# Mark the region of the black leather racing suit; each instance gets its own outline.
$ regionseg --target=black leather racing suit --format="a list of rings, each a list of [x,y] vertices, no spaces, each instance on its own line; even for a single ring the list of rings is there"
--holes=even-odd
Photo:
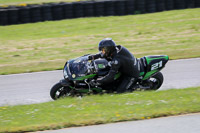
[[[119,45],[115,48],[118,50],[112,54],[111,58],[106,58],[109,62],[110,60],[111,68],[109,72],[106,76],[97,79],[97,82],[101,84],[105,84],[113,82],[114,80],[115,75],[118,71],[122,73],[123,78],[120,84],[117,88],[117,92],[120,93],[125,92],[132,84],[136,82],[136,80],[139,76],[140,70],[139,71],[140,67],[139,64],[137,60],[125,47]],[[93,59],[102,58],[101,54],[95,54],[97,55],[93,55]]]

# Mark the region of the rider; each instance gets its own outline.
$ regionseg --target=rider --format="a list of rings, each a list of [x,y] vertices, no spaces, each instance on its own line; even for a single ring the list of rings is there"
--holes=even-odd
[[[110,83],[114,81],[115,74],[119,71],[122,74],[123,78],[121,82],[117,88],[117,93],[122,93],[126,91],[129,87],[135,83],[139,76],[140,67],[138,62],[136,58],[124,47],[120,45],[116,46],[115,42],[110,38],[106,38],[101,41],[100,42],[98,48],[100,52],[99,54],[94,55],[90,55],[88,58],[89,60],[101,58],[105,58],[110,62],[111,68],[106,76],[97,79],[97,84],[106,84]]]

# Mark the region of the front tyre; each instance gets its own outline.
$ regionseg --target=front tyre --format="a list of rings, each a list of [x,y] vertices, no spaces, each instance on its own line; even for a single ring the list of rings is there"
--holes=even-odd
[[[68,92],[69,94],[70,89],[71,88],[62,86],[60,82],[56,84],[51,88],[50,93],[50,95],[53,100],[57,100],[58,99],[66,96],[67,94]]]
[[[153,76],[149,79],[150,83],[150,90],[158,90],[161,86],[163,82],[164,78],[162,73],[160,72],[157,73],[157,74]]]

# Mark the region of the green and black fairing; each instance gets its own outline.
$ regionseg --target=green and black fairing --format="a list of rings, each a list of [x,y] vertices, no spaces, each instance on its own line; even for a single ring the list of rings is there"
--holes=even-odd
[[[169,58],[167,55],[157,55],[153,56],[147,56],[143,57],[143,61],[145,61],[142,63],[146,64],[144,66],[144,72],[142,72],[141,71],[140,76],[143,76],[143,79],[141,80],[145,80],[149,78],[153,75],[155,74],[165,67],[165,64],[168,62]]]
[[[91,80],[101,76],[104,76],[109,73],[110,67],[108,64],[108,61],[105,59],[98,59],[93,61],[89,61],[88,58],[89,55],[87,55],[74,59],[70,60],[65,64],[63,72],[64,74],[64,78],[72,82],[74,84],[69,87],[72,89],[74,89],[81,92],[81,93],[88,92],[88,84],[85,82],[89,82]],[[100,92],[103,91],[99,88],[89,88],[92,90],[96,92]],[[117,80],[121,75],[121,73],[117,73],[115,76],[115,80]]]
[[[76,81],[88,79],[93,78],[95,78],[95,76],[106,76],[104,75],[108,74],[110,68],[106,59],[99,59],[95,60],[92,62],[88,60],[88,54],[87,56],[83,56],[72,60],[70,60],[65,64],[64,69],[64,77],[69,79],[70,80]],[[119,78],[121,74],[119,73],[117,73],[115,77],[115,79]],[[93,67],[94,68],[89,67],[91,66],[91,62]]]

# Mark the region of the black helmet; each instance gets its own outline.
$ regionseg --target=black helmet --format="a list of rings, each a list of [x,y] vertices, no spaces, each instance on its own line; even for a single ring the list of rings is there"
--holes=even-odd
[[[102,51],[103,47],[105,50],[105,56],[107,57],[111,56],[111,54],[116,50],[116,46],[115,42],[111,39],[113,38],[106,38],[101,41],[100,42],[98,47],[99,51]]]

